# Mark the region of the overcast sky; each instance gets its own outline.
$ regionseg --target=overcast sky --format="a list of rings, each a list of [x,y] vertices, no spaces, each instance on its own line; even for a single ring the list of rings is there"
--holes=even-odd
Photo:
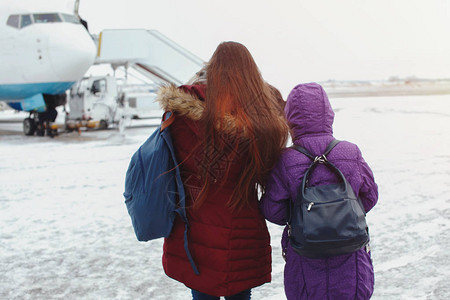
[[[333,79],[365,80],[370,79],[386,79],[392,76],[412,76],[432,78],[450,78],[450,0],[318,0],[314,1],[292,0],[230,0],[226,1],[204,0],[155,0],[81,0],[79,14],[88,21],[91,32],[96,33],[108,28],[141,28],[157,30],[206,61],[220,42],[230,40],[244,43],[253,55],[265,79],[283,90],[284,94],[297,83]]]

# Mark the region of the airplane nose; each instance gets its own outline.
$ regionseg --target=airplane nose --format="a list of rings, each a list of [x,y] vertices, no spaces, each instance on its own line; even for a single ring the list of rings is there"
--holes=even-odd
[[[58,28],[50,38],[48,45],[49,56],[53,70],[60,79],[60,81],[67,81],[72,82],[80,79],[94,62],[96,54],[96,46],[90,35],[82,25],[68,24],[62,24],[64,28]]]

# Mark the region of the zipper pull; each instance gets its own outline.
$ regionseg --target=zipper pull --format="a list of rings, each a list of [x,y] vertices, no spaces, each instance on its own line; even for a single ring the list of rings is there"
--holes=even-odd
[[[310,211],[312,207],[314,204],[314,202],[310,202],[308,206],[307,211]]]

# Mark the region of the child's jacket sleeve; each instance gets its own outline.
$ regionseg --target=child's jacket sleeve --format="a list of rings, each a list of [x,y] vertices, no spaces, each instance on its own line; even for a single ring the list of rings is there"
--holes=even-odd
[[[364,207],[366,212],[370,211],[374,207],[378,200],[378,187],[374,180],[374,176],[370,168],[363,158],[360,150],[358,148],[358,167],[361,175],[362,181],[361,186],[359,192],[359,196]]]
[[[284,164],[282,159],[280,159],[270,174],[267,183],[265,192],[260,202],[260,208],[262,213],[266,219],[273,223],[280,225],[286,225],[287,211],[289,203],[290,196],[288,184],[287,175]]]

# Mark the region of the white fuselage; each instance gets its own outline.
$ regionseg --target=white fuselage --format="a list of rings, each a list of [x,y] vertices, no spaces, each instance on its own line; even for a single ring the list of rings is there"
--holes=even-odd
[[[30,12],[23,8],[15,8],[8,5],[0,4],[0,101],[12,102],[31,97],[37,94],[49,94],[54,95],[64,93],[75,82],[80,79],[94,62],[96,51],[96,46],[92,38],[83,25],[76,21],[75,16],[56,12]],[[13,15],[17,15],[18,23],[15,22]]]

